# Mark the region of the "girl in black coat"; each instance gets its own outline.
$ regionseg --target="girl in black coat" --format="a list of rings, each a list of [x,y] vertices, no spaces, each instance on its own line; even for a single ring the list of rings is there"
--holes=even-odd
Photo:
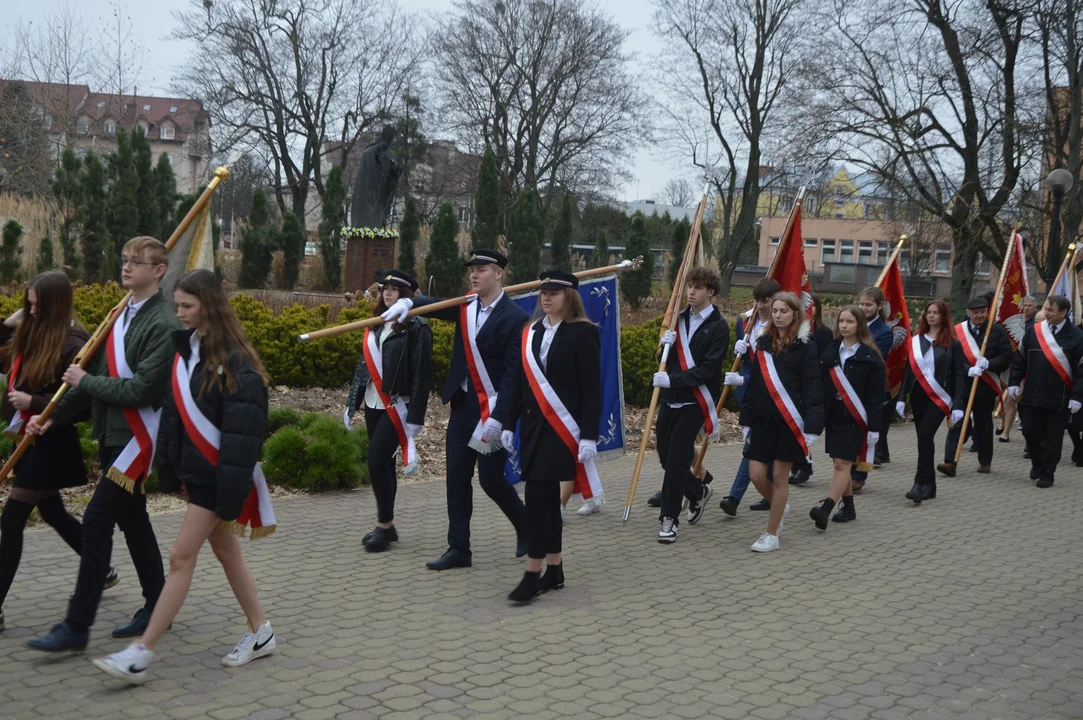
[[[771,306],[771,324],[757,341],[758,352],[748,380],[748,386],[740,409],[740,421],[749,444],[747,454],[751,479],[760,493],[771,504],[767,530],[752,547],[753,552],[769,552],[779,549],[778,534],[788,510],[789,474],[791,464],[807,456],[808,449],[823,431],[823,392],[819,360],[801,302],[794,293],[782,292],[774,296]],[[771,390],[762,370],[769,362],[774,364],[777,375],[777,397]],[[726,373],[725,384],[743,384],[739,373]],[[788,396],[797,415],[784,414],[783,396]],[[772,468],[773,483],[768,474],[769,464]],[[796,423],[796,431],[790,423]]]
[[[432,331],[426,319],[414,316],[401,323],[389,323],[365,332],[360,360],[354,374],[344,419],[347,429],[351,427],[352,417],[360,405],[364,403],[365,421],[369,440],[367,462],[378,511],[377,527],[363,538],[362,542],[368,552],[385,552],[398,537],[394,522],[394,508],[397,486],[395,455],[401,452],[407,476],[417,472],[416,451],[412,450],[412,440],[422,428],[432,387]],[[393,269],[385,278],[374,314],[378,316],[402,297],[412,297],[418,289],[417,280],[405,273]],[[379,389],[368,362],[377,362],[372,343],[380,357],[379,374],[382,380]],[[391,404],[391,413],[388,407],[381,392]]]
[[[522,335],[525,346],[519,371],[508,389],[508,416],[502,436],[503,446],[512,448],[514,422],[520,421],[520,460],[525,487],[528,550],[527,569],[519,585],[508,595],[511,602],[528,603],[541,593],[563,588],[560,482],[578,478],[581,483],[592,473],[601,413],[600,334],[586,315],[577,289],[579,281],[573,274],[559,270],[543,272],[537,310]],[[577,427],[571,428],[555,417],[562,405]],[[543,558],[547,566],[545,576],[541,576]]]
[[[268,397],[266,372],[233,312],[219,279],[210,270],[196,270],[182,277],[173,293],[178,317],[187,329],[172,334],[177,351],[168,395],[163,405],[156,450],[156,463],[161,489],[187,498],[188,509],[171,553],[168,577],[142,638],[123,651],[93,661],[98,668],[113,676],[138,684],[146,681],[154,647],[171,624],[187,596],[198,553],[208,540],[253,631],[247,631],[221,664],[234,668],[275,650],[274,630],[263,614],[252,575],[241,552],[235,528],[243,510],[253,502],[254,477],[267,427]],[[274,531],[270,518],[261,516],[263,535]],[[260,535],[253,520],[253,537]],[[266,498],[260,497],[260,514]]]
[[[869,332],[864,312],[859,306],[850,306],[840,311],[836,324],[835,339],[824,351],[821,356],[826,425],[826,450],[833,461],[834,473],[827,496],[820,505],[811,509],[810,516],[820,530],[825,530],[831,511],[841,499],[843,507],[833,520],[844,522],[856,519],[854,507],[851,468],[856,462],[860,470],[869,471],[872,463],[866,456],[867,450],[875,448],[880,432],[885,378],[884,363]]]

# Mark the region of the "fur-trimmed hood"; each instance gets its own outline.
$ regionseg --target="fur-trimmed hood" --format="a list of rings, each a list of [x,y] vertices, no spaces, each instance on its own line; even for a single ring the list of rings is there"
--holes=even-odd
[[[806,319],[802,321],[794,342],[802,342],[807,343],[812,341],[812,332],[810,322]],[[770,342],[766,331],[763,332],[757,340],[757,347],[761,348],[768,347]]]

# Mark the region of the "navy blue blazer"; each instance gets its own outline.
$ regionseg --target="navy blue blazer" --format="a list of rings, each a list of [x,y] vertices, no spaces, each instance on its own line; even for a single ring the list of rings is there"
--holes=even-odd
[[[489,317],[477,335],[476,342],[484,364],[493,385],[498,394],[492,417],[503,424],[508,412],[508,402],[506,394],[500,392],[501,388],[509,386],[514,380],[512,376],[520,370],[520,352],[521,332],[529,318],[528,313],[505,294],[494,306]],[[452,358],[443,392],[442,403],[448,404],[469,374],[462,337],[461,330],[456,328]],[[458,323],[460,318],[460,305],[430,313],[429,317]],[[412,307],[421,307],[442,301],[435,298],[414,298]],[[475,303],[468,311],[476,312],[478,307]],[[468,386],[473,393],[472,382]]]

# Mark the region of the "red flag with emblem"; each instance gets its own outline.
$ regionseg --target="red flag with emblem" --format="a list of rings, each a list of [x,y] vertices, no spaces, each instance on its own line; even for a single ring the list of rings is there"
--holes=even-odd
[[[993,319],[1004,326],[1009,335],[1013,353],[1017,349],[1025,333],[1026,321],[1022,311],[1023,300],[1029,293],[1022,236],[1015,233],[1008,250],[1011,255],[1008,260],[999,305],[993,312]]]
[[[887,322],[893,333],[893,345],[885,361],[888,383],[892,397],[898,395],[908,362],[910,327],[910,321],[899,264],[899,257],[896,253],[894,258],[883,274],[879,287],[884,293],[888,317]]]
[[[811,297],[811,288],[805,262],[801,229],[801,205],[797,204],[793,210],[793,220],[789,234],[781,238],[776,261],[769,276],[778,282],[782,291],[795,293],[800,299],[810,321],[813,313]]]

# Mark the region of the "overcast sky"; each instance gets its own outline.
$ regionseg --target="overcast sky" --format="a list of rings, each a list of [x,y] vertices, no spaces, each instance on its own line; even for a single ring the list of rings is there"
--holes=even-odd
[[[173,2],[132,2],[124,0],[122,12],[131,18],[134,35],[148,50],[139,86],[139,94],[166,94],[175,70],[186,60],[186,44],[168,39],[174,21],[170,10],[186,5],[184,0]],[[679,177],[694,178],[697,174],[684,157],[681,162],[665,161],[662,151],[646,148],[637,152],[634,158],[633,179],[618,195],[621,200],[650,199],[660,196],[662,188],[669,179]],[[652,11],[650,0],[597,0],[600,6],[629,31],[628,49],[644,59],[657,51],[658,43],[648,28]],[[7,22],[19,18],[38,23],[65,0],[37,0],[30,4],[22,0],[0,0],[0,15]],[[89,24],[100,27],[101,21],[112,21],[113,10],[109,0],[70,0]],[[406,11],[439,12],[451,7],[450,0],[398,0]],[[0,42],[5,42],[10,34],[0,34]],[[635,69],[646,68],[641,59]]]

